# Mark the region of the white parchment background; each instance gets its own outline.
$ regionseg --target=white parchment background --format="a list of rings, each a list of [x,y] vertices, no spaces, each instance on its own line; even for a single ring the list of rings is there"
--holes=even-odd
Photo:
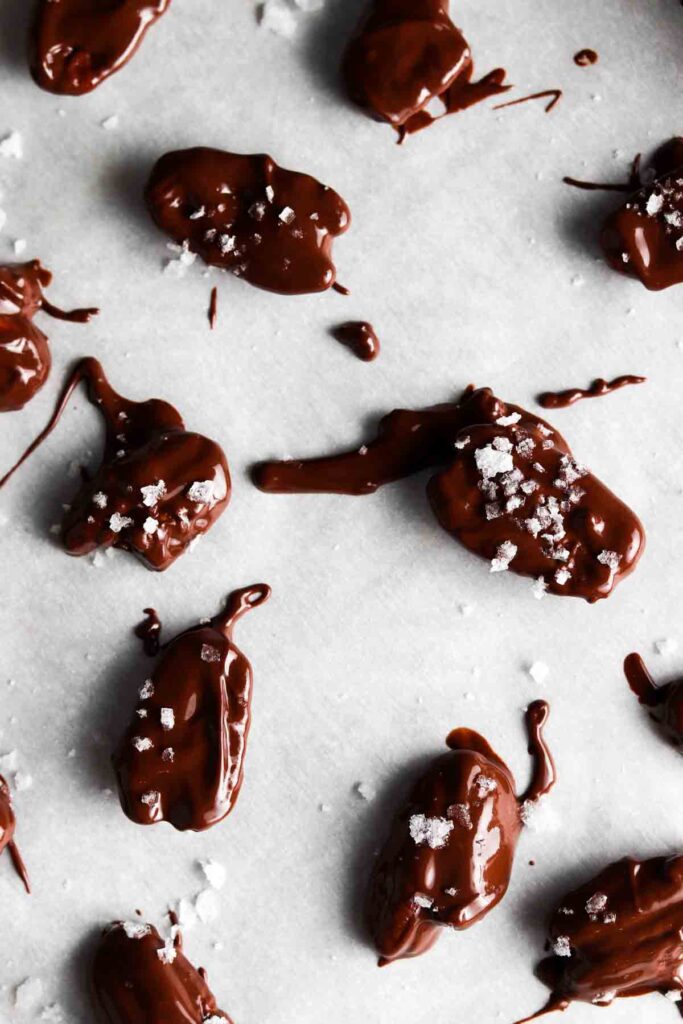
[[[248,0],[176,0],[129,67],[90,97],[68,100],[41,93],[28,77],[23,56],[27,0],[0,0],[0,132],[21,131],[26,158],[0,161],[1,205],[9,215],[0,250],[6,259],[17,236],[56,273],[49,298],[64,305],[100,303],[103,315],[89,327],[45,321],[56,363],[48,385],[25,411],[1,417],[0,468],[8,466],[46,420],[66,366],[83,354],[99,356],[114,385],[133,398],[164,397],[178,406],[190,426],[222,442],[232,465],[235,497],[228,511],[193,554],[156,576],[122,553],[100,568],[63,554],[48,531],[77,486],[68,465],[99,446],[98,417],[80,394],[53,437],[1,496],[0,754],[15,749],[34,786],[17,796],[18,836],[36,891],[27,899],[4,857],[0,873],[0,1017],[27,1021],[12,1008],[14,987],[29,975],[44,982],[42,1006],[57,1001],[73,1024],[92,1020],[86,968],[97,928],[138,908],[158,923],[169,902],[202,889],[197,859],[211,855],[229,869],[218,921],[187,934],[188,955],[206,967],[220,1004],[240,1024],[445,1024],[507,1022],[541,1005],[546,992],[531,974],[542,949],[544,919],[560,893],[616,857],[674,851],[683,844],[678,756],[654,734],[623,681],[620,662],[631,649],[642,650],[660,680],[683,670],[683,655],[655,656],[654,640],[679,637],[683,553],[681,456],[682,288],[654,296],[601,263],[595,241],[600,217],[616,200],[567,189],[562,174],[621,178],[632,155],[681,131],[679,83],[683,64],[683,13],[675,0],[462,1],[452,13],[470,40],[480,73],[503,63],[519,92],[562,86],[566,96],[550,116],[534,103],[495,114],[482,105],[396,147],[391,132],[349,107],[336,89],[337,58],[360,7],[358,0],[331,0],[290,42],[259,30]],[[446,401],[469,382],[491,385],[503,398],[532,407],[536,392],[622,373],[646,374],[650,383],[552,416],[579,456],[643,516],[650,540],[639,569],[609,600],[593,607],[574,600],[533,600],[529,580],[496,575],[441,533],[427,506],[421,479],[399,484],[368,498],[264,496],[250,486],[247,467],[267,455],[316,453],[361,441],[364,425],[391,408]],[[501,906],[471,932],[446,935],[430,955],[380,971],[359,927],[360,900],[370,860],[414,760],[440,752],[449,729],[464,723],[483,731],[525,785],[528,767],[520,709],[539,694],[553,703],[549,733],[560,780],[550,802],[558,827],[522,837],[509,895]],[[242,797],[232,817],[206,835],[180,835],[165,826],[144,830],[126,821],[115,797],[107,758],[149,667],[130,632],[145,604],[158,608],[169,636],[215,610],[230,588],[263,579],[273,585],[273,601],[239,626],[239,639],[255,668],[254,723]],[[166,150],[199,144],[272,154],[283,165],[313,173],[346,196],[355,219],[336,248],[340,279],[354,294],[284,298],[221,278],[218,328],[212,335],[204,319],[211,284],[196,266],[180,283],[161,274],[166,242],[147,219],[139,194],[152,162]],[[675,1007],[656,995],[603,1010],[574,1006],[567,1021],[653,1022],[677,1020]],[[351,317],[372,319],[384,344],[378,363],[362,365],[326,335],[330,325]],[[575,68],[571,55],[587,45],[601,54],[596,68]],[[538,659],[552,670],[541,690],[525,670]],[[359,781],[378,790],[370,803],[353,793]],[[113,113],[121,119],[115,132],[99,127]]]

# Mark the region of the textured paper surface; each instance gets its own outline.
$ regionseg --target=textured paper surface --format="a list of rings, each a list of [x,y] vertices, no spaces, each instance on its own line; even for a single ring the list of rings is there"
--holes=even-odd
[[[97,928],[138,908],[158,924],[169,903],[204,888],[196,860],[212,856],[228,868],[217,921],[187,933],[187,955],[206,967],[221,1006],[240,1024],[316,1024],[320,1021],[413,1024],[510,1021],[540,1006],[546,994],[531,972],[542,950],[544,920],[559,893],[619,856],[673,852],[683,844],[679,757],[656,736],[622,680],[622,656],[639,649],[661,681],[683,670],[683,655],[657,656],[652,642],[679,636],[683,555],[680,398],[683,368],[680,288],[654,296],[599,261],[595,240],[600,217],[616,200],[562,186],[562,174],[619,180],[632,156],[681,130],[676,89],[683,54],[683,13],[675,1],[461,2],[453,12],[471,43],[480,73],[505,64],[519,94],[559,86],[566,94],[552,115],[534,103],[495,113],[482,105],[396,147],[391,132],[348,107],[335,87],[337,58],[361,4],[331,0],[290,42],[259,30],[248,0],[176,0],[129,67],[87,98],[63,99],[39,92],[27,75],[23,55],[26,0],[3,0],[0,9],[0,135],[15,128],[24,136],[24,161],[0,160],[3,260],[17,236],[56,273],[49,299],[64,306],[100,303],[103,315],[89,327],[39,320],[53,342],[54,374],[31,406],[0,423],[0,467],[6,468],[45,422],[65,369],[79,355],[96,354],[116,387],[131,398],[164,397],[178,406],[189,425],[224,444],[234,475],[233,505],[195,551],[158,576],[121,553],[100,568],[63,554],[48,531],[77,485],[68,468],[101,443],[96,414],[79,394],[56,433],[1,496],[0,755],[15,749],[34,786],[16,796],[18,835],[36,890],[28,900],[3,857],[0,873],[0,1018],[14,1021],[13,990],[26,976],[41,978],[44,994],[30,1020],[55,1001],[72,1024],[91,1021],[86,967]],[[391,408],[446,401],[470,382],[490,385],[504,398],[532,408],[535,394],[623,373],[646,374],[649,383],[550,416],[585,462],[642,516],[650,539],[639,569],[609,600],[593,607],[573,600],[533,600],[529,581],[489,571],[438,529],[417,478],[364,498],[262,496],[248,482],[248,465],[268,455],[316,453],[361,441],[364,426]],[[430,955],[379,971],[359,926],[361,896],[371,857],[416,760],[441,752],[448,730],[462,723],[483,731],[525,786],[528,769],[521,709],[539,695],[553,704],[548,732],[560,778],[547,810],[556,828],[522,836],[510,892],[502,905],[471,932],[445,935]],[[216,610],[229,589],[263,579],[273,586],[273,600],[240,625],[238,639],[255,669],[254,723],[242,795],[233,816],[205,836],[134,827],[119,810],[107,759],[149,667],[130,631],[147,604],[158,608],[168,636]],[[355,223],[335,247],[340,279],[354,294],[285,299],[221,277],[218,328],[211,334],[205,319],[212,280],[196,265],[181,282],[161,275],[166,243],[145,215],[139,194],[152,162],[165,150],[198,144],[269,153],[284,165],[315,174],[349,200]],[[655,995],[600,1009],[573,1007],[567,1021],[674,1022],[677,1009]],[[328,328],[348,317],[373,320],[384,348],[376,364],[362,364],[327,336]],[[596,68],[576,68],[571,56],[588,45],[601,54]],[[539,659],[551,667],[543,688],[525,670]],[[359,781],[378,791],[369,803],[353,791]],[[116,114],[116,130],[99,126]]]

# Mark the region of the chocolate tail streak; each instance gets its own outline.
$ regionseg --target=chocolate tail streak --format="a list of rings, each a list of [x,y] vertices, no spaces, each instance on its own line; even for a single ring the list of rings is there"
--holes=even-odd
[[[90,322],[95,316],[99,315],[100,309],[96,307],[80,308],[68,311],[63,310],[51,303],[43,297],[41,303],[41,310],[52,317],[52,318],[68,322],[85,324]]]
[[[270,586],[261,583],[252,585],[232,592],[227,599],[223,611],[212,620],[212,625],[219,631],[223,633],[228,640],[232,640],[235,625],[246,613],[260,606],[268,600],[272,592]]]
[[[574,388],[556,392],[545,392],[539,395],[537,401],[542,408],[549,409],[563,408],[568,407],[581,400],[606,396],[617,390],[633,385],[647,382],[645,377],[630,375],[621,375],[609,382],[603,378],[596,378],[588,389]]]
[[[12,840],[7,846],[11,860],[16,873],[21,880],[25,888],[27,894],[31,895],[31,889],[29,875],[16,843]]]
[[[638,699],[640,703],[648,707],[656,707],[663,703],[666,697],[666,687],[658,687],[645,665],[641,656],[635,652],[627,656],[624,662],[624,670],[629,686]]]
[[[543,700],[536,700],[530,704],[527,709],[525,718],[529,741],[528,751],[534,762],[534,768],[531,781],[527,789],[520,799],[520,803],[536,802],[551,791],[556,782],[556,772],[553,758],[545,741],[543,733],[550,713],[549,704]]]
[[[545,112],[548,113],[557,105],[563,94],[562,90],[558,89],[550,89],[516,99],[494,106],[493,110],[498,110],[503,109],[539,99],[543,99],[550,98],[545,107]]]
[[[531,1022],[554,1012],[563,1012],[570,1006],[570,1001],[555,998],[552,995],[546,1005],[532,1015],[516,1021],[514,1024],[528,1024]]]

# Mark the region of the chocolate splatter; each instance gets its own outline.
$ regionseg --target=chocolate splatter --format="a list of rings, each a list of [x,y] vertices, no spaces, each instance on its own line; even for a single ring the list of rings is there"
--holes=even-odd
[[[442,116],[462,110],[489,97],[506,91],[511,87],[503,84],[506,72],[498,68],[477,82],[471,82],[474,67],[468,43],[448,15],[448,0],[373,0],[367,13],[354,34],[345,52],[342,69],[348,92],[352,100],[376,120],[388,122],[399,134],[399,142],[405,135],[421,130]],[[433,101],[441,101],[443,114],[432,113]]]
[[[583,597],[591,603],[605,597],[635,568],[645,543],[644,528],[634,513],[574,458],[566,441],[548,424],[522,408],[502,402],[489,389],[469,387],[458,402],[418,411],[396,410],[380,422],[376,439],[345,454],[318,459],[265,462],[255,467],[252,478],[258,487],[266,492],[368,494],[383,485],[428,468],[445,467],[428,482],[427,494],[440,525],[469,550],[490,561],[490,572],[507,570],[534,578],[537,597],[547,591],[560,595]]]
[[[151,608],[145,608],[144,611],[146,618],[137,625],[134,630],[135,635],[142,641],[144,653],[153,658],[158,654],[160,645],[162,626],[161,622],[155,609]]]
[[[535,761],[532,781],[524,795],[516,797],[513,774],[482,736],[469,729],[455,729],[446,740],[451,752],[437,758],[415,785],[408,802],[395,819],[389,836],[374,865],[367,898],[366,917],[382,966],[396,959],[421,955],[434,945],[443,926],[461,930],[476,923],[499,903],[507,891],[520,832],[535,803],[553,787],[555,780],[554,764],[541,734],[550,710],[544,700],[531,703],[526,714],[530,751]]]
[[[16,823],[9,787],[4,778],[0,775],[0,855],[7,848],[16,873],[23,883],[27,893],[31,892],[28,873],[14,839]]]
[[[51,370],[51,356],[47,336],[32,323],[35,315],[41,311],[55,318],[71,322],[86,323],[100,311],[94,308],[65,311],[47,302],[42,290],[52,282],[52,275],[37,259],[28,263],[0,265],[0,412],[14,411],[22,408],[42,388]]]
[[[251,720],[250,704],[253,685],[251,664],[233,642],[234,625],[246,612],[264,603],[270,595],[270,588],[262,583],[230,593],[222,612],[206,624],[186,630],[164,646],[163,654],[150,678],[142,686],[134,716],[113,757],[122,807],[127,816],[137,824],[148,825],[167,820],[177,830],[206,830],[224,819],[235,805],[243,782],[244,761]]]
[[[243,156],[205,147],[165,154],[155,165],[144,193],[149,211],[157,226],[179,244],[198,254],[207,264],[224,269],[258,287],[282,294],[299,294],[325,291],[335,285],[336,269],[332,261],[333,240],[348,229],[351,213],[340,195],[311,176],[281,168],[267,155]]]
[[[136,52],[146,32],[168,9],[171,0],[128,0],[104,3],[100,0],[38,0],[30,40],[30,68],[34,79],[40,87],[50,92],[65,95],[81,95],[92,91],[108,77],[121,69]]]
[[[545,409],[563,408],[570,406],[583,399],[605,396],[621,388],[646,382],[646,378],[632,375],[621,375],[609,382],[602,378],[596,378],[588,389],[573,388],[555,392],[545,392],[538,396],[538,404]]]
[[[675,745],[683,745],[683,679],[661,686],[657,686],[638,653],[631,653],[624,661],[624,671],[631,690],[635,693],[641,704],[651,709],[651,716],[656,723],[662,727]]]
[[[109,1024],[213,1024],[218,1021],[232,1024],[229,1016],[217,1007],[215,998],[208,986],[206,972],[201,969],[196,970],[184,955],[179,929],[173,925],[171,938],[164,941],[154,927],[141,921],[112,923],[105,931],[99,941],[92,967],[92,985],[98,1005]]]
[[[211,291],[208,313],[208,318],[211,330],[214,330],[217,322],[218,306],[218,291],[216,286],[214,286]]]
[[[105,420],[106,434],[101,467],[81,486],[64,515],[61,536],[64,548],[70,555],[85,555],[101,547],[118,547],[136,554],[150,569],[165,570],[187,549],[192,541],[207,532],[229,504],[231,489],[228,463],[220,446],[200,434],[188,432],[178,411],[170,404],[155,398],[141,403],[125,399],[111,387],[99,362],[91,357],[80,361],[68,378],[49,423],[9,472],[0,481],[0,489],[55,428],[74,390],[82,380],[88,384],[88,399],[97,407]]]
[[[597,63],[599,58],[597,52],[590,48],[586,48],[578,51],[573,58],[574,62],[577,66],[584,67],[593,65]]]
[[[555,107],[563,95],[562,90],[556,89],[549,89],[516,99],[494,106],[493,110],[498,110],[514,106],[539,99],[545,99],[549,98],[549,102],[545,106],[545,112],[548,113]]]
[[[524,1024],[558,1010],[565,1010],[574,1000],[607,1007],[616,998],[659,992],[678,999],[683,988],[680,977],[680,965],[683,955],[683,855],[668,858],[660,857],[642,861],[626,858],[610,865],[596,877],[564,897],[550,922],[548,944],[554,955],[541,961],[536,974],[551,990],[552,994],[544,1009],[516,1024]]]
[[[334,338],[349,349],[355,356],[363,361],[368,362],[375,360],[380,352],[380,341],[373,327],[370,323],[362,321],[349,321],[335,327],[331,332]]]

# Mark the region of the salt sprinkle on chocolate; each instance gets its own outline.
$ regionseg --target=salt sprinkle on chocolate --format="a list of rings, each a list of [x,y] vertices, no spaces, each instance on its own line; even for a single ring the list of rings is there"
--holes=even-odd
[[[435,817],[428,817],[423,814],[417,814],[410,817],[409,828],[411,837],[417,846],[427,845],[432,849],[441,849],[447,845],[450,834],[454,827],[453,822],[443,818]]]
[[[123,922],[122,927],[128,939],[139,940],[151,933],[151,929],[149,925],[139,922],[134,921],[132,922]]]
[[[220,661],[221,655],[219,649],[209,644],[202,644],[200,655],[202,661],[209,663],[217,662]]]
[[[175,717],[173,709],[169,707],[162,707],[160,710],[160,719],[163,730],[168,731],[172,730],[175,725]]]

